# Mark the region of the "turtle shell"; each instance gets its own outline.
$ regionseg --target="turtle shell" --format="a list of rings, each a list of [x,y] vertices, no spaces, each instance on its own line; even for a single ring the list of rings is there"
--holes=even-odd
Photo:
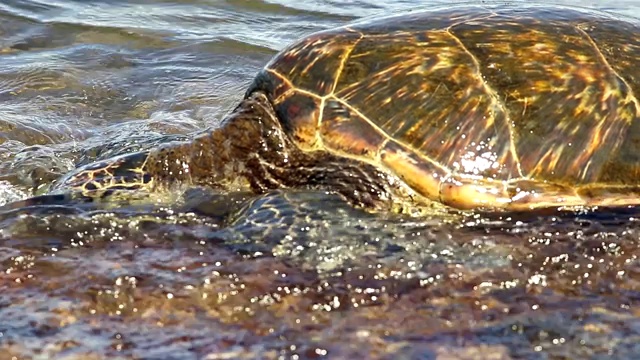
[[[589,10],[554,6],[526,7],[519,4],[515,7],[470,6],[411,13],[363,22],[314,34],[301,40],[282,51],[258,75],[248,93],[264,91],[273,103],[283,127],[303,151],[326,151],[374,164],[394,174],[422,196],[461,208],[489,207],[522,208],[556,205],[621,205],[638,203],[640,189],[640,105],[636,97],[640,92],[640,22]]]

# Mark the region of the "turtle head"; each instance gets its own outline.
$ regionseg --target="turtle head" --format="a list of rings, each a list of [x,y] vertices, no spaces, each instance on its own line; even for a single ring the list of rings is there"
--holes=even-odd
[[[153,178],[147,170],[147,162],[150,157],[150,151],[142,151],[123,155],[105,160],[92,163],[78,168],[60,179],[53,185],[51,190],[56,193],[70,191],[76,191],[91,197],[104,197],[121,190],[139,190],[150,187],[153,183]]]

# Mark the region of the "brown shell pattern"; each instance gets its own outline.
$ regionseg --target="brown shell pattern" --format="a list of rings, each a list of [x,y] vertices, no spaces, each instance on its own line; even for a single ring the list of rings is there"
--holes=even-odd
[[[415,13],[365,22],[312,35],[286,49],[272,60],[258,77],[253,87],[266,91],[272,99],[283,125],[305,150],[324,149],[386,166],[397,173],[401,162],[401,176],[409,185],[433,198],[439,198],[442,189],[437,190],[444,179],[473,179],[482,183],[494,181],[535,188],[546,182],[562,188],[583,188],[583,192],[601,192],[600,187],[636,187],[640,182],[640,104],[636,97],[640,92],[640,29],[637,21],[617,18],[602,13],[559,7],[523,7],[516,8],[474,6]]]

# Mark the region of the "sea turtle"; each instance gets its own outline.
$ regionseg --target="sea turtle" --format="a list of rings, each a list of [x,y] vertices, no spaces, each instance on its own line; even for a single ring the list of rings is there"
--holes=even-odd
[[[464,6],[413,12],[358,22],[307,36],[282,50],[257,75],[240,103],[219,126],[194,136],[191,141],[168,143],[150,150],[124,155],[82,167],[58,181],[52,193],[75,194],[86,199],[104,198],[115,193],[147,193],[179,183],[209,186],[223,190],[247,189],[260,192],[276,188],[322,188],[341,194],[354,204],[374,209],[398,209],[436,202],[457,209],[520,210],[555,207],[624,206],[640,203],[640,102],[640,22],[592,10],[555,6],[514,5]]]

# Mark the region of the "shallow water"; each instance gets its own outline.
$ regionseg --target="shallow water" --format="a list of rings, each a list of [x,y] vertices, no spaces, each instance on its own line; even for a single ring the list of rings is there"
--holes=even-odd
[[[368,213],[349,206],[336,196],[310,191],[273,192],[257,197],[244,193],[225,198],[204,189],[191,189],[179,205],[153,206],[144,203],[123,207],[86,209],[62,206],[0,213],[0,358],[155,358],[159,359],[314,358],[357,358],[628,359],[640,357],[640,212],[634,209],[611,212],[499,218],[481,214],[454,221]],[[450,2],[394,1],[259,1],[179,0],[133,1],[4,1],[0,5],[0,205],[42,192],[50,182],[79,164],[146,147],[214,125],[238,102],[255,73],[276,52],[303,35],[356,19]],[[640,17],[640,3],[594,1],[594,7]],[[593,5],[567,0],[563,4]]]

